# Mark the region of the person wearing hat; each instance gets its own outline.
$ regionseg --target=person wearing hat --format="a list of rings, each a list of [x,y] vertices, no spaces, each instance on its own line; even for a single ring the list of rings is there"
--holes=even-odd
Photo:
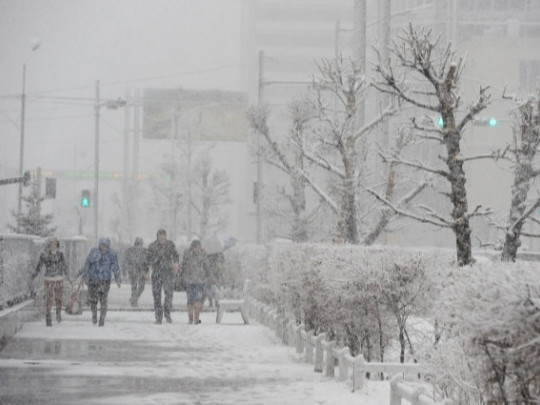
[[[82,278],[86,283],[88,287],[88,299],[92,313],[92,324],[98,323],[97,316],[97,308],[98,300],[100,303],[100,316],[98,326],[104,326],[108,302],[108,295],[110,288],[111,281],[113,276],[119,288],[121,287],[121,274],[117,254],[111,247],[110,239],[106,238],[101,238],[97,247],[92,248],[89,253],[83,267],[80,272]]]
[[[52,310],[53,300],[56,304],[56,318],[57,322],[61,322],[61,316],[63,293],[63,286],[64,276],[69,282],[68,268],[63,253],[59,250],[60,244],[57,238],[53,237],[47,240],[45,251],[40,256],[35,272],[31,276],[33,280],[38,274],[43,266],[45,267],[44,282],[46,300],[45,301],[46,326],[52,326],[52,317],[51,312]]]
[[[156,324],[161,324],[164,316],[168,323],[172,322],[171,314],[174,290],[175,278],[177,272],[179,268],[179,255],[173,242],[167,239],[167,233],[163,228],[157,231],[157,239],[148,246],[147,255],[147,262],[152,268],[152,273],[151,277],[152,283],[152,292],[154,301],[155,321]],[[162,290],[164,295],[163,304],[161,298]]]
[[[131,286],[131,295],[130,302],[131,306],[135,308],[138,307],[138,301],[144,290],[146,281],[148,278],[149,268],[146,259],[147,250],[143,245],[143,239],[137,236],[135,239],[134,245],[127,249],[125,255],[125,265],[127,268]]]

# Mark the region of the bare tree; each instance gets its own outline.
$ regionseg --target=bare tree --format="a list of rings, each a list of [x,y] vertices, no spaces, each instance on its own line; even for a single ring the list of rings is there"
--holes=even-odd
[[[310,149],[304,149],[304,154],[309,160],[339,179],[337,186],[340,201],[339,205],[330,199],[329,194],[321,194],[325,199],[336,211],[338,215],[338,235],[346,242],[357,244],[359,240],[357,205],[357,196],[360,183],[364,175],[367,135],[379,124],[397,111],[397,107],[391,104],[382,107],[378,115],[369,122],[359,122],[357,115],[358,105],[366,97],[368,86],[362,71],[356,63],[352,61],[346,62],[341,56],[331,60],[323,59],[319,66],[319,76],[314,82],[314,86],[317,96],[317,107],[320,125],[319,129],[315,134],[317,138]]]
[[[501,257],[501,261],[515,261],[518,249],[521,244],[521,236],[534,236],[528,233],[523,232],[523,227],[527,219],[537,222],[531,215],[540,205],[540,196],[533,201],[528,201],[530,189],[534,179],[540,176],[540,169],[533,164],[540,145],[540,91],[535,95],[531,95],[527,100],[519,103],[512,113],[514,118],[513,135],[513,144],[509,149],[514,165],[514,179],[512,189],[512,197],[510,210],[506,226],[504,241]]]
[[[306,141],[306,134],[309,129],[309,123],[313,120],[314,112],[310,103],[304,99],[290,101],[288,111],[290,119],[290,124],[287,136],[283,137],[272,134],[268,126],[269,109],[267,105],[254,106],[248,110],[248,119],[251,127],[264,138],[268,146],[265,158],[268,163],[287,176],[290,187],[290,191],[282,187],[279,193],[287,200],[291,215],[285,214],[290,225],[290,238],[296,242],[306,242],[309,238],[309,224],[316,210],[310,214],[307,209],[306,189],[308,184],[317,194],[321,192],[309,176],[306,160],[302,152]]]
[[[382,61],[380,56],[375,68],[380,80],[375,86],[381,91],[395,96],[409,104],[426,111],[440,115],[443,123],[442,128],[418,124],[413,118],[413,124],[425,141],[434,141],[445,148],[447,156],[439,156],[446,168],[430,167],[419,161],[408,161],[399,156],[386,157],[390,162],[418,169],[441,177],[449,183],[450,191],[447,195],[453,206],[450,219],[435,212],[432,208],[422,207],[428,214],[423,216],[405,212],[372,190],[370,192],[390,207],[397,213],[425,223],[452,229],[456,237],[457,259],[460,266],[472,263],[470,218],[479,215],[484,215],[489,211],[483,211],[480,206],[469,212],[466,187],[466,177],[463,166],[466,161],[482,157],[463,158],[460,144],[465,126],[481,111],[488,105],[490,98],[486,88],[480,88],[477,100],[461,112],[460,108],[462,103],[458,93],[460,76],[463,68],[461,59],[457,60],[450,44],[443,47],[439,45],[439,39],[433,39],[430,31],[421,30],[417,31],[410,25],[392,46],[391,53],[395,58],[395,65],[391,58]]]
[[[227,223],[227,216],[223,209],[225,205],[230,203],[229,191],[230,187],[230,179],[227,173],[221,170],[212,168],[212,161],[207,150],[201,154],[195,163],[192,172],[192,178],[188,180],[192,182],[192,193],[190,202],[199,219],[199,230],[198,235],[201,239],[206,235],[211,234],[223,229]]]

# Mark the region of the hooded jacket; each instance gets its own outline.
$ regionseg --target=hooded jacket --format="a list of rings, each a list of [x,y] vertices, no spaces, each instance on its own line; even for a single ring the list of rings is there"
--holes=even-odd
[[[117,283],[121,283],[121,274],[117,254],[110,246],[110,240],[107,238],[103,238],[99,240],[99,246],[91,249],[88,255],[84,265],[80,272],[83,280],[88,281],[110,281],[113,275]],[[103,251],[99,248],[104,245],[107,249]]]

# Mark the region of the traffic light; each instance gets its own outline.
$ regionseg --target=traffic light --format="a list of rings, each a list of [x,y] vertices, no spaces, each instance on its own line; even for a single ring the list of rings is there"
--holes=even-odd
[[[30,184],[31,176],[30,172],[29,171],[25,171],[23,175],[23,184],[24,186],[28,186]]]
[[[87,208],[90,207],[90,191],[88,190],[82,190],[81,195],[81,207]]]
[[[437,122],[437,124],[440,128],[444,127],[444,121],[442,116],[440,117],[439,118]]]
[[[473,123],[473,125],[479,126],[483,126],[496,127],[498,124],[498,122],[496,118],[492,117],[488,118],[474,118]]]
[[[56,196],[56,178],[46,178],[45,189],[45,196],[48,198],[54,199]]]

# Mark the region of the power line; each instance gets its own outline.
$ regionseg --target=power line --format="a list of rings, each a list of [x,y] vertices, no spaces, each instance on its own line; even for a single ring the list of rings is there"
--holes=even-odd
[[[102,82],[101,87],[133,83],[140,83],[153,80],[158,80],[204,73],[208,73],[225,70],[237,67],[243,67],[247,64],[235,64],[231,65],[226,65],[218,67],[191,71],[182,72],[174,74],[155,76],[135,79],[110,82]],[[79,90],[89,90],[94,88],[91,84],[87,86],[74,87],[68,88],[47,90],[34,92],[26,95],[35,95],[74,91]],[[13,98],[20,98],[21,94],[8,94],[4,95],[0,95],[0,99]]]

